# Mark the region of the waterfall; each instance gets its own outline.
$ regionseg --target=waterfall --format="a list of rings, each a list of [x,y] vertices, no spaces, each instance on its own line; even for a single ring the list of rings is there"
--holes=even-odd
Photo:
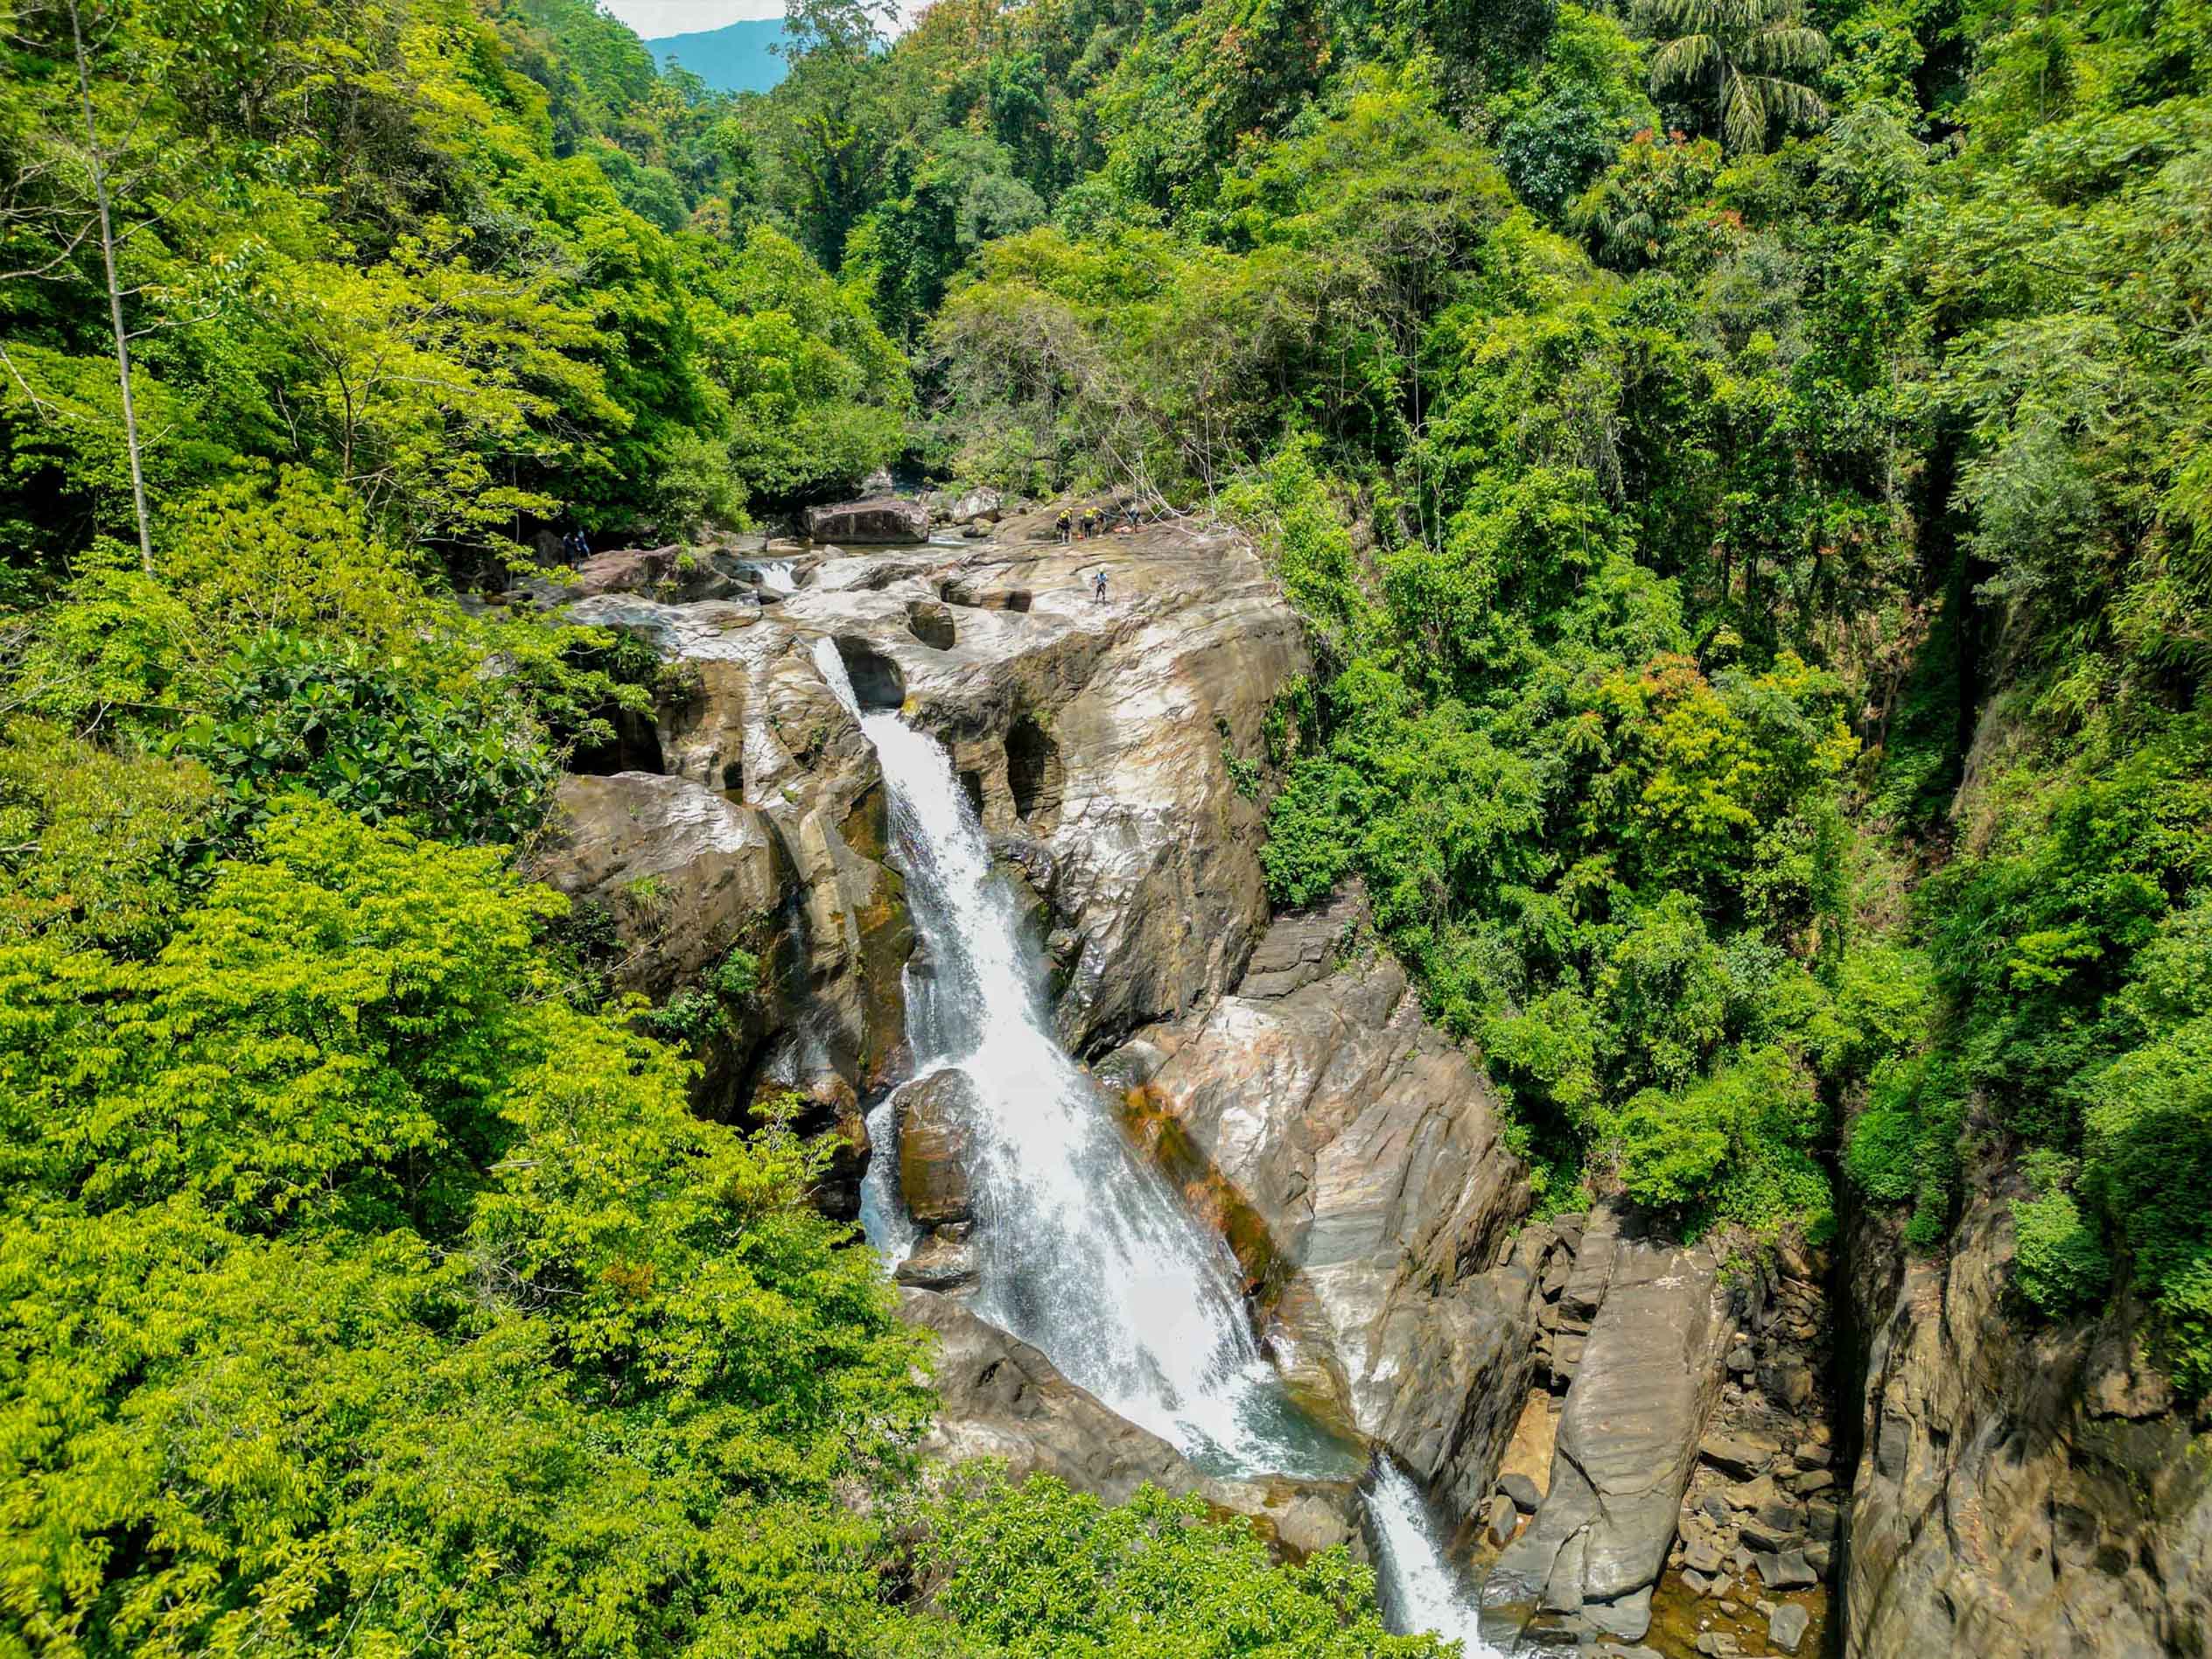
[[[764,590],[780,595],[788,595],[796,592],[794,564],[789,561],[755,561],[751,567],[760,578],[760,584]]]
[[[1427,1631],[1460,1642],[1465,1659],[1493,1659],[1496,1652],[1479,1633],[1479,1600],[1449,1565],[1438,1525],[1412,1480],[1387,1456],[1381,1456],[1366,1502],[1377,1578],[1386,1615],[1397,1629]]]
[[[981,826],[943,747],[891,711],[863,711],[836,645],[824,637],[813,648],[820,673],[876,749],[889,797],[896,848],[928,969],[908,978],[908,1033],[919,1078],[947,1067],[962,1071],[975,1091],[970,1172],[981,1274],[976,1312],[1042,1349],[1062,1371],[1120,1414],[1168,1439],[1203,1467],[1222,1474],[1348,1474],[1344,1450],[1292,1405],[1252,1334],[1228,1247],[1191,1216],[1162,1176],[1132,1152],[1116,1121],[1115,1104],[1061,1048],[1046,1018],[1040,966],[1025,942],[1012,887],[996,872]],[[1373,1506],[1386,1602],[1413,1627],[1462,1637],[1468,1659],[1486,1655],[1410,1484],[1384,1459]],[[894,1263],[912,1249],[915,1234],[895,1190],[892,1097],[870,1116],[876,1156],[863,1190],[863,1222],[870,1240]]]

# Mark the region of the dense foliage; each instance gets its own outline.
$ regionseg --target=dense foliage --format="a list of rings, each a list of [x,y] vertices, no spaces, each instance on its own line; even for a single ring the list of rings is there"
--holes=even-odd
[[[1419,1654],[1380,1633],[1368,1578],[1339,1555],[1278,1569],[1250,1535],[1154,1494],[1113,1510],[1046,1483],[913,1488],[923,1353],[865,1251],[805,1204],[822,1157],[775,1117],[736,1128],[692,1114],[690,1050],[756,993],[760,964],[739,954],[654,1012],[607,998],[552,896],[516,873],[566,754],[606,746],[649,695],[634,646],[472,606],[576,529],[678,539],[783,510],[894,461],[1035,492],[1109,487],[1249,526],[1310,625],[1316,661],[1235,775],[1269,804],[1273,894],[1306,904],[1356,877],[1437,1018],[1485,1057],[1552,1204],[1619,1191],[1689,1226],[1826,1223],[1838,1200],[1893,1208],[1934,1248],[1984,1177],[2006,1183],[2024,1313],[2148,1308],[2159,1355],[2188,1392],[2212,1389],[2211,544],[2212,18],[2200,0],[2055,8],[2014,0],[1017,0],[933,7],[892,44],[872,0],[794,4],[790,74],[768,95],[713,95],[583,0],[10,0],[0,41],[0,1644],[36,1653]]]
[[[914,1483],[929,1354],[869,1251],[811,1204],[829,1156],[776,1112],[734,1127],[695,1112],[696,1046],[759,992],[761,963],[741,950],[656,1011],[610,994],[566,902],[520,873],[566,756],[607,747],[650,697],[656,666],[635,642],[462,603],[466,587],[502,585],[561,530],[684,534],[851,484],[905,445],[911,379],[861,287],[833,280],[760,195],[764,163],[746,110],[654,67],[630,34],[577,0],[224,8],[30,0],[10,10],[0,121],[0,1648],[39,1654],[549,1654],[914,1656],[1158,1650],[1146,1627],[1172,1597],[1188,1653],[1437,1651],[1381,1634],[1369,1578],[1339,1552],[1281,1570],[1255,1535],[1151,1494],[1110,1511],[1050,1488],[965,1487],[933,1507]],[[1042,1620],[977,1588],[991,1537],[1045,1526],[1089,1586]]]
[[[1917,1243],[1943,1236],[1968,1168],[2014,1170],[2023,1294],[2062,1315],[2124,1280],[2156,1307],[2160,1352],[2193,1390],[2212,1383],[2212,1138],[2189,1058],[2202,1041],[2205,798],[2206,277],[2212,61],[2202,5],[2048,7],[1941,0],[1439,6],[941,7],[843,94],[881,116],[836,259],[892,332],[920,341],[941,466],[1034,491],[1103,484],[1226,513],[1261,533],[1315,635],[1320,670],[1270,725],[1268,865],[1278,899],[1307,903],[1355,874],[1441,1020],[1480,1048],[1562,1203],[1577,1186],[1623,1190],[1689,1222],[1826,1222],[1840,1172],[1865,1201],[1910,1204]]]

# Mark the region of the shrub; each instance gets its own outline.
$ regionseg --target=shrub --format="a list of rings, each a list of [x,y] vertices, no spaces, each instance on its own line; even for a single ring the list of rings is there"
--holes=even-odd
[[[1097,1659],[1198,1659],[1232,1653],[1298,1655],[1302,1659],[1442,1659],[1445,1649],[1436,1636],[1388,1634],[1375,1601],[1373,1575],[1339,1545],[1294,1565],[1276,1565],[1258,1533],[1243,1522],[1212,1522],[1200,1496],[1172,1497],[1148,1485],[1120,1508],[1074,1492],[1053,1476],[1037,1475],[1016,1488],[996,1478],[966,1480],[926,1508],[921,1574],[944,1577],[935,1605],[1004,1659],[1055,1659],[1077,1654]]]
[[[2094,1227],[2085,1221],[2070,1194],[2054,1191],[2036,1199],[2013,1200],[2011,1207],[2015,1226],[2019,1284],[2030,1301],[2047,1314],[2062,1315],[2086,1306],[2104,1291],[2110,1278],[2110,1261]]]

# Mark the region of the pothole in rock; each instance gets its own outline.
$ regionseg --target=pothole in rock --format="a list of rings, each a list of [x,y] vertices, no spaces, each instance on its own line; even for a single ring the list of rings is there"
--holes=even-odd
[[[896,662],[858,639],[840,636],[834,642],[844,664],[862,711],[897,710],[905,702],[906,690],[903,675]]]
[[[1032,717],[1025,716],[1010,728],[1005,743],[1008,787],[1016,814],[1039,835],[1047,835],[1055,827],[1063,796],[1064,770],[1057,744]]]
[[[956,643],[956,631],[952,608],[942,601],[916,600],[908,603],[907,612],[908,629],[921,643],[939,650],[950,650]]]
[[[955,578],[939,584],[939,597],[946,605],[970,609],[1002,610],[1013,612],[1027,612],[1032,609],[1032,594],[1026,589],[987,589]]]

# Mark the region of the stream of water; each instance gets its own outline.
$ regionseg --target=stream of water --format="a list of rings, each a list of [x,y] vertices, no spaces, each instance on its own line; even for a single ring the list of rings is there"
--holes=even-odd
[[[981,1276],[975,1311],[1044,1351],[1062,1371],[1120,1414],[1171,1441],[1208,1474],[1349,1477],[1365,1460],[1295,1408],[1253,1335],[1228,1244],[1191,1216],[1164,1178],[1134,1152],[1116,1120],[1115,1106],[1053,1035],[1042,994],[1043,973],[1024,935],[1011,886],[995,874],[986,838],[943,747],[891,711],[862,710],[836,646],[824,638],[814,648],[819,671],[875,747],[888,792],[895,844],[926,966],[908,974],[908,1032],[920,1078],[949,1067],[964,1074],[974,1092],[970,1173]],[[1386,1604],[1405,1625],[1463,1638],[1469,1659],[1488,1655],[1417,1491],[1384,1459],[1369,1502]],[[895,1189],[895,1096],[877,1108],[869,1125],[878,1151],[863,1188],[863,1222],[870,1239],[894,1264],[913,1249],[915,1235]]]

